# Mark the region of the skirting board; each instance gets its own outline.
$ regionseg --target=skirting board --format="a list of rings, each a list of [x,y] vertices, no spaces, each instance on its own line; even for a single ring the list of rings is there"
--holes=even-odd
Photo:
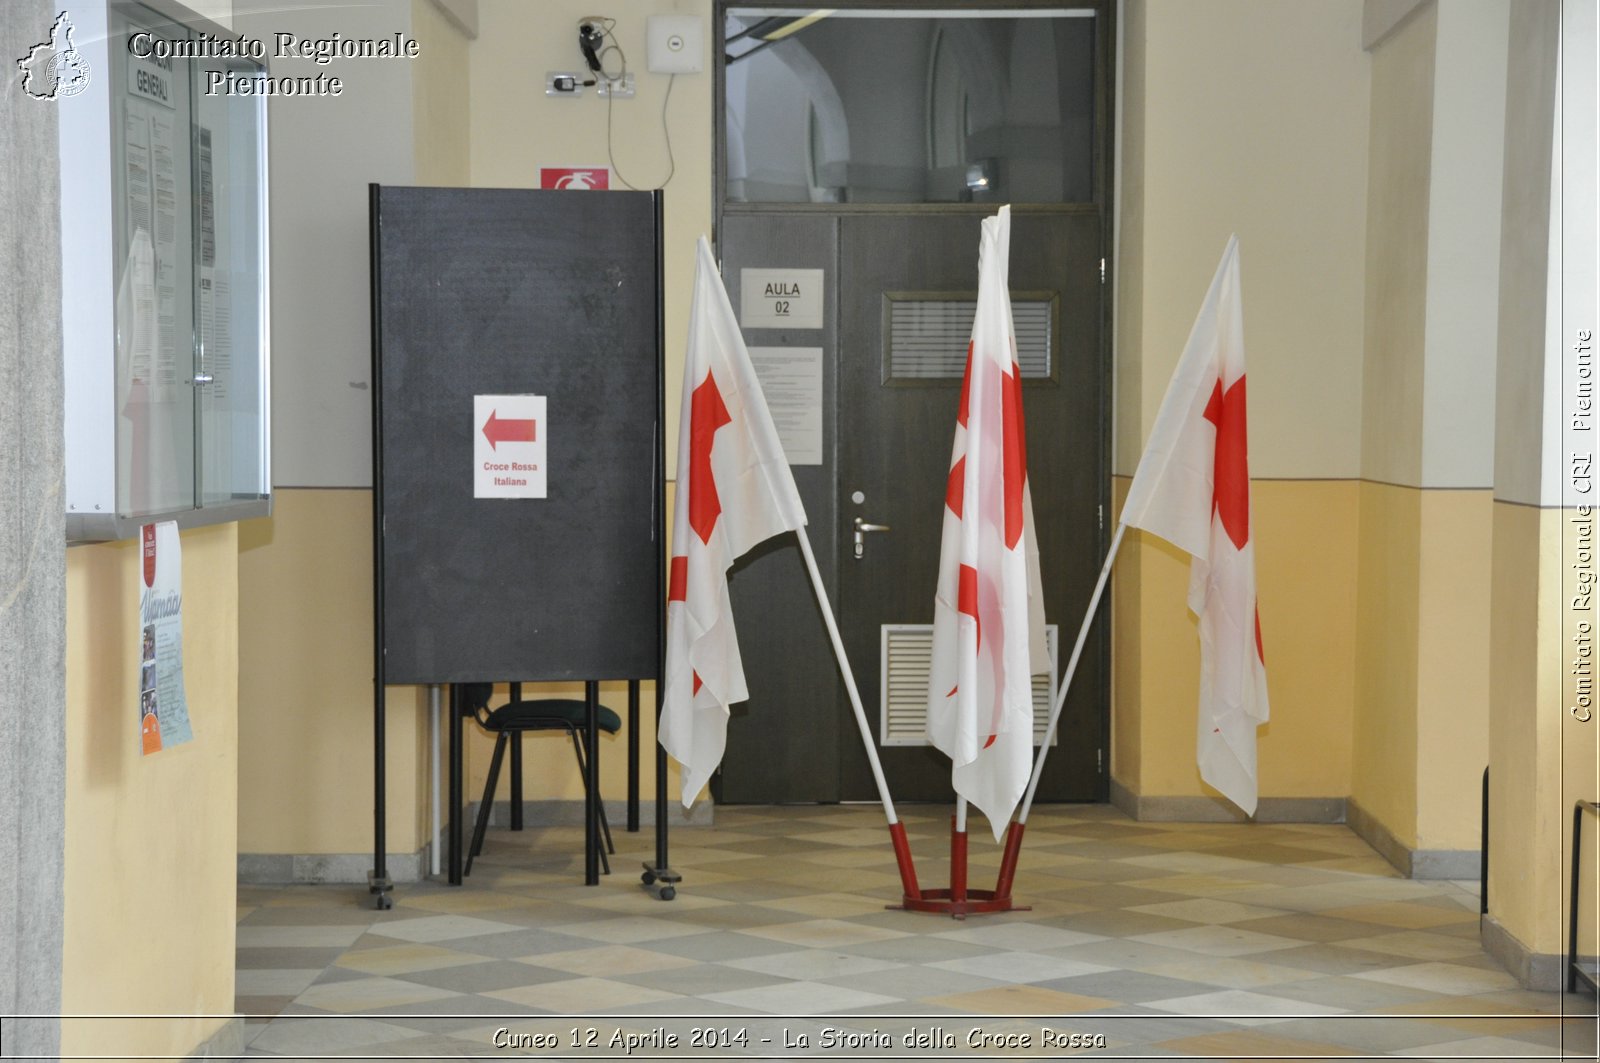
[[[235,1016],[225,1021],[222,1026],[190,1053],[187,1058],[194,1060],[217,1059],[236,1060],[243,1056],[245,1050],[244,1037],[244,1021],[242,1017]]]
[[[1345,823],[1346,803],[1345,798],[1261,798],[1254,817],[1248,817],[1232,803],[1221,797],[1178,795],[1137,795],[1113,778],[1110,783],[1110,802],[1133,819],[1143,822],[1181,822],[1204,823],[1246,822],[1269,823]]]
[[[373,865],[372,852],[324,854],[237,854],[237,881],[246,884],[364,884]],[[581,825],[583,818],[583,801],[524,801],[524,823],[526,827]],[[386,853],[386,862],[391,882],[413,883],[427,878],[429,847],[425,845],[412,853]],[[703,799],[686,812],[677,801],[668,801],[669,829],[709,827],[714,821],[713,803]],[[623,831],[626,823],[626,801],[605,801],[605,810],[614,835]],[[509,801],[496,801],[491,816],[491,826],[502,827],[509,823]],[[655,821],[655,802],[640,802],[640,830],[653,829]],[[466,808],[465,836],[469,838],[479,805],[474,800]]]
[[[580,799],[557,801],[523,801],[524,826],[580,826],[584,817],[584,802]],[[710,827],[714,825],[714,803],[708,799],[698,800],[691,809],[684,810],[680,801],[669,797],[666,808],[669,829]],[[614,834],[626,825],[626,801],[604,800],[606,817]],[[510,800],[496,800],[491,811],[490,827],[506,827],[510,822]],[[640,829],[655,826],[655,802],[640,800]],[[479,807],[478,800],[468,804],[466,823],[469,829],[475,822]]]
[[[1486,952],[1526,989],[1546,992],[1563,990],[1565,985],[1566,959],[1565,955],[1535,953],[1510,933],[1489,914],[1480,919],[1480,940]]]
[[[1352,830],[1405,877],[1420,880],[1477,880],[1481,871],[1481,852],[1477,850],[1434,850],[1412,849],[1395,838],[1388,828],[1352,799],[1347,799],[1347,821]]]
[[[373,853],[369,852],[352,854],[261,854],[239,853],[237,859],[237,881],[242,884],[261,885],[300,884],[367,884],[368,873],[373,867]],[[386,868],[392,881],[398,883],[414,883],[422,880],[427,866],[427,847],[411,853],[386,853]]]

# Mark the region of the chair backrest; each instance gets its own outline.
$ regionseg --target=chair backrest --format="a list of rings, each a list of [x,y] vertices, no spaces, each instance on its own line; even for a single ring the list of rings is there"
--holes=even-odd
[[[495,684],[484,682],[458,684],[458,689],[464,711],[480,719],[487,714],[489,704]]]

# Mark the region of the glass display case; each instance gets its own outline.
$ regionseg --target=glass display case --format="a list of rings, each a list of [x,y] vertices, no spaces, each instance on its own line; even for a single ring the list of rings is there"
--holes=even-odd
[[[69,4],[66,15],[89,84],[59,103],[61,121],[67,528],[70,541],[130,538],[141,524],[164,519],[192,526],[262,515],[270,512],[267,218],[267,121],[265,97],[226,90],[267,74],[264,61],[234,56],[217,57],[211,45],[232,35],[174,2],[98,2]]]

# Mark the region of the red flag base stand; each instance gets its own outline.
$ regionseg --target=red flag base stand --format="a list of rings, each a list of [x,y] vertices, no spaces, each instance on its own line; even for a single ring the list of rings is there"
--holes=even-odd
[[[901,904],[885,906],[890,909],[945,914],[963,920],[967,915],[1011,911],[1030,911],[1032,906],[1016,905],[1010,895],[1024,825],[1014,822],[1010,825],[999,875],[995,890],[969,889],[967,885],[967,833],[957,830],[952,816],[951,853],[951,888],[923,890],[918,888],[902,824],[896,823],[890,827],[905,889]]]

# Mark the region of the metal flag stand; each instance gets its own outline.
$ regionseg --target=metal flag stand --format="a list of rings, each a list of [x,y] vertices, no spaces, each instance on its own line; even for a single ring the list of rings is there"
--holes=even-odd
[[[1031,910],[1031,906],[1017,905],[1013,900],[1012,889],[1026,823],[1050,746],[1055,736],[1068,691],[1127,526],[1119,523],[1092,595],[1064,676],[1051,711],[1048,726],[1016,818],[1008,825],[1001,863],[994,890],[974,889],[968,887],[967,802],[958,796],[955,814],[952,818],[950,883],[949,889],[925,890],[914,896],[908,891],[901,905],[891,907],[912,911],[946,913],[957,919],[964,919],[966,915]]]
[[[966,826],[967,801],[958,796],[955,814],[952,818],[950,876],[950,888],[924,890],[916,898],[907,893],[901,904],[889,907],[902,910],[946,914],[960,921],[970,914],[1031,910],[1031,906],[1015,904],[1011,896],[1011,879],[1005,875],[1003,864],[1001,877],[993,890],[968,888],[968,840]],[[1007,855],[1011,857],[1011,835],[1007,835]]]

